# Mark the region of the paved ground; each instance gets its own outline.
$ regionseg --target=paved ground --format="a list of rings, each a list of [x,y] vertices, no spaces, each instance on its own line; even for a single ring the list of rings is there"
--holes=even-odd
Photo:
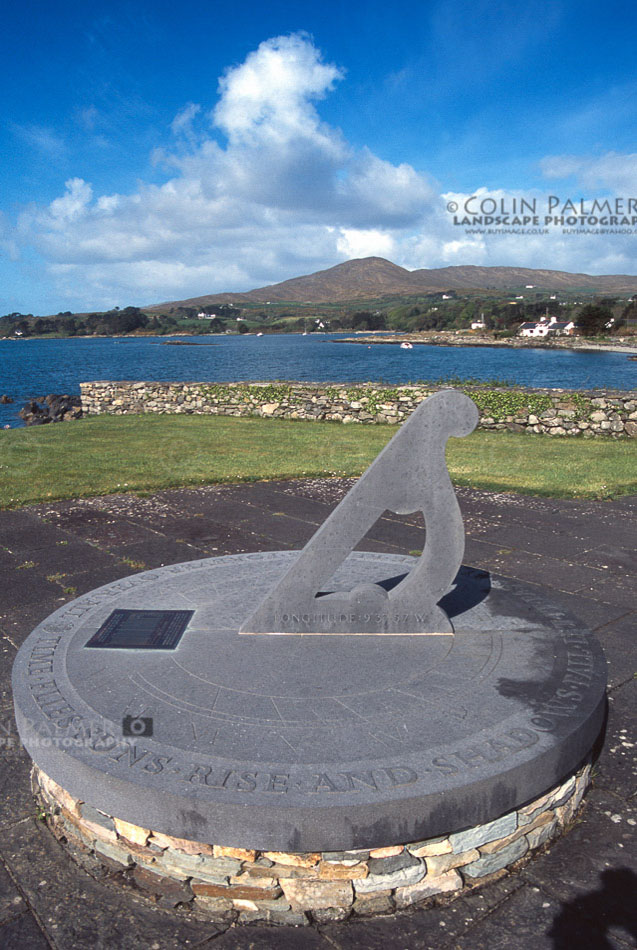
[[[468,537],[465,563],[543,587],[597,631],[609,661],[609,718],[604,746],[582,816],[567,835],[517,873],[444,907],[314,928],[280,929],[251,926],[227,929],[159,909],[132,892],[116,889],[107,879],[96,880],[72,862],[36,816],[29,781],[30,762],[14,737],[9,673],[16,650],[37,623],[68,599],[135,571],[208,555],[301,547],[347,488],[346,481],[310,481],[162,492],[147,498],[113,496],[88,501],[55,503],[0,514],[0,718],[0,946],[4,948],[45,948],[212,947],[221,950],[392,948],[430,950],[624,948],[637,946],[637,869],[634,748],[637,700],[635,619],[637,567],[633,556],[637,496],[609,503],[563,502],[460,490]],[[383,518],[360,547],[404,554],[422,548],[422,533],[414,519]]]

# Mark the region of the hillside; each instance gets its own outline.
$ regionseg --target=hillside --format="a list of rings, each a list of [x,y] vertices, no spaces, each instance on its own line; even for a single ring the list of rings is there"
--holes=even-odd
[[[163,303],[144,308],[148,311],[163,312],[180,306],[201,307],[217,303],[304,302],[319,303],[371,299],[392,295],[427,293],[449,290],[517,290],[530,284],[538,291],[579,291],[603,294],[637,294],[637,276],[625,275],[608,275],[598,276],[549,270],[511,267],[486,267],[467,265],[409,271],[383,258],[371,257],[347,261],[325,270],[242,293],[219,293]]]

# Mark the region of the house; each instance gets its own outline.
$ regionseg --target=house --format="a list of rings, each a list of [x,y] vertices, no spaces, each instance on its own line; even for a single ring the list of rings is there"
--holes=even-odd
[[[534,322],[525,322],[519,328],[518,332],[520,336],[539,338],[545,338],[552,334],[559,335],[573,335],[575,330],[575,324],[571,321],[559,321],[554,317],[547,318],[543,316],[540,321]]]

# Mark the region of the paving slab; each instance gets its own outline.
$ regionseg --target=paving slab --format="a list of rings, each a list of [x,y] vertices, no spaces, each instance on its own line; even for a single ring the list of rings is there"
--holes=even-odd
[[[216,938],[209,947],[222,950],[268,950],[275,947],[279,950],[334,950],[334,944],[325,938],[318,932],[306,927],[287,927],[274,929],[269,926],[254,925],[249,927],[241,926],[227,930],[224,934]]]
[[[250,501],[253,506],[262,508],[271,512],[282,511],[289,515],[301,518],[308,523],[313,523],[318,527],[327,517],[336,505],[328,504],[321,501],[293,493],[286,481],[276,483],[256,483],[250,486]],[[238,486],[232,489],[226,489],[225,497],[239,497],[245,494],[245,486]]]
[[[88,592],[96,587],[119,579],[133,572],[131,566],[119,559],[112,558],[105,566],[93,570],[67,574],[57,582],[60,595],[58,606],[67,601]]]
[[[613,871],[633,881],[633,890],[637,882],[637,861],[635,827],[627,824],[626,815],[634,820],[635,808],[625,809],[620,821],[612,819],[620,814],[611,807],[596,808],[594,794],[590,795],[591,800],[563,842],[557,842],[543,855],[530,862],[521,874],[523,880],[532,882],[557,899],[567,902],[596,891],[600,886],[604,872]],[[604,801],[603,806],[609,806],[610,802]],[[615,808],[621,808],[620,803],[615,803]]]
[[[0,926],[0,943],[4,950],[23,950],[27,948],[31,950],[49,950],[53,945],[45,935],[31,912],[25,912],[4,922]]]
[[[13,609],[20,609],[25,605],[31,605],[40,603],[44,600],[53,600],[61,592],[54,582],[48,581],[42,572],[31,567],[24,567],[16,566],[15,568],[4,572],[2,598],[2,615]],[[22,564],[29,564],[26,559]]]
[[[571,912],[551,896],[538,889],[524,888],[517,893],[496,914],[480,922],[453,943],[454,950],[510,950],[515,947],[523,947],[535,950],[600,950],[625,950],[634,944],[621,941],[608,932],[609,921],[600,919],[600,915],[588,916]],[[624,938],[630,939],[624,929]]]
[[[608,684],[611,689],[631,680],[634,676],[635,639],[637,635],[637,612],[632,611],[622,617],[601,626],[595,629],[596,637],[603,647],[608,665]]]
[[[109,551],[129,570],[139,569],[139,565],[151,568],[162,566],[168,564],[179,563],[205,556],[204,548],[190,542],[173,540],[162,536],[156,536],[149,539],[145,539],[135,542],[110,546]]]
[[[19,646],[38,623],[69,599],[62,591],[58,585],[51,585],[51,589],[38,600],[36,599],[34,603],[16,604],[10,609],[4,605],[0,606],[0,625],[5,636],[14,646]]]
[[[608,577],[607,574],[600,583],[586,584],[574,592],[586,597],[598,596],[601,602],[611,605],[619,605],[624,607],[628,610],[634,609],[636,601],[635,586],[632,578]]]
[[[634,543],[630,546],[612,542],[599,544],[574,557],[573,560],[577,563],[581,563],[604,570],[623,577],[637,579],[637,557]]]
[[[31,789],[31,779],[32,761],[26,752],[16,741],[10,749],[5,749],[0,758],[0,830],[10,827],[19,821],[35,815],[35,805]],[[6,728],[17,741],[18,735],[12,712],[6,709],[2,713],[3,732]]]
[[[11,677],[11,670],[16,653],[16,647],[6,636],[0,627],[0,717],[2,710],[12,708],[12,698],[10,685]],[[0,719],[0,752],[4,743],[4,736],[2,730],[2,720]]]
[[[637,747],[637,680],[634,676],[628,682],[610,691],[608,702],[608,718],[604,745],[599,760],[600,775],[598,781],[600,786],[626,798],[637,795],[637,759],[635,754]]]
[[[0,923],[4,923],[6,920],[24,913],[27,909],[27,905],[15,884],[4,866],[0,865]]]

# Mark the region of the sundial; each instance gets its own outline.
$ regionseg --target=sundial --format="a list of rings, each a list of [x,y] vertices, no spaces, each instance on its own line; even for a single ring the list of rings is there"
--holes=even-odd
[[[374,847],[449,833],[491,820],[540,795],[576,769],[600,733],[605,709],[605,662],[596,640],[578,620],[551,603],[540,590],[463,566],[464,528],[444,459],[447,438],[468,436],[478,421],[477,409],[467,396],[448,389],[422,403],[301,552],[280,551],[203,559],[144,572],[95,590],[63,606],[35,629],[18,652],[13,677],[17,724],[22,741],[38,766],[72,795],[126,821],[179,837],[240,847],[300,851]],[[400,514],[422,511],[427,537],[419,558],[353,550],[386,508]]]

